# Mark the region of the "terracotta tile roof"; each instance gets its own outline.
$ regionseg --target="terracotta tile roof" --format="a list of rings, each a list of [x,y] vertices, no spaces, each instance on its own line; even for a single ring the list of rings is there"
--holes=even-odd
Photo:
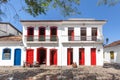
[[[104,48],[111,47],[115,46],[120,45],[120,40],[116,41],[115,41],[105,46],[104,47]]]
[[[22,41],[22,36],[1,36],[0,39],[0,41]]]

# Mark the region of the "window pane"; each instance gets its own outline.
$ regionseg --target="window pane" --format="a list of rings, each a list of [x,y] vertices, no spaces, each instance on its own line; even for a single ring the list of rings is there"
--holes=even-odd
[[[110,58],[113,59],[114,59],[114,51],[110,51]]]
[[[10,59],[11,57],[11,50],[9,49],[4,49],[3,54],[3,59]]]

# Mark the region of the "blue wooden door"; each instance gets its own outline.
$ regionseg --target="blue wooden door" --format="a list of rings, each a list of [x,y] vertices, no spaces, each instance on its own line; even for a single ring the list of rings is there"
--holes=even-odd
[[[21,49],[15,49],[14,60],[14,65],[21,65]]]

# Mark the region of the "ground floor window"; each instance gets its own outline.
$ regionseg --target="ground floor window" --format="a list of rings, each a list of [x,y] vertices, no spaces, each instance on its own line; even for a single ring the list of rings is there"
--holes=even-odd
[[[114,51],[110,51],[110,59],[114,59]]]
[[[3,55],[2,59],[5,60],[10,60],[11,58],[11,49],[10,48],[6,48],[4,49],[3,50]]]

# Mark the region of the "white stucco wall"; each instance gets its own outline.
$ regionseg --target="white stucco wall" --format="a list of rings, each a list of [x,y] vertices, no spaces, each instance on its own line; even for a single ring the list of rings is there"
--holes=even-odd
[[[113,62],[116,63],[120,63],[120,45],[116,45],[118,46],[115,46],[104,48],[104,62],[107,63],[105,62],[109,63]],[[113,51],[114,53],[114,59],[110,59],[110,51]]]
[[[14,57],[15,49],[21,49],[21,67],[23,64],[24,59],[25,60],[23,49],[23,47],[19,46],[3,46],[1,47],[0,45],[0,66],[14,66]],[[3,53],[3,49],[5,49],[6,48],[10,48],[11,50],[11,59],[9,60],[2,60]]]

